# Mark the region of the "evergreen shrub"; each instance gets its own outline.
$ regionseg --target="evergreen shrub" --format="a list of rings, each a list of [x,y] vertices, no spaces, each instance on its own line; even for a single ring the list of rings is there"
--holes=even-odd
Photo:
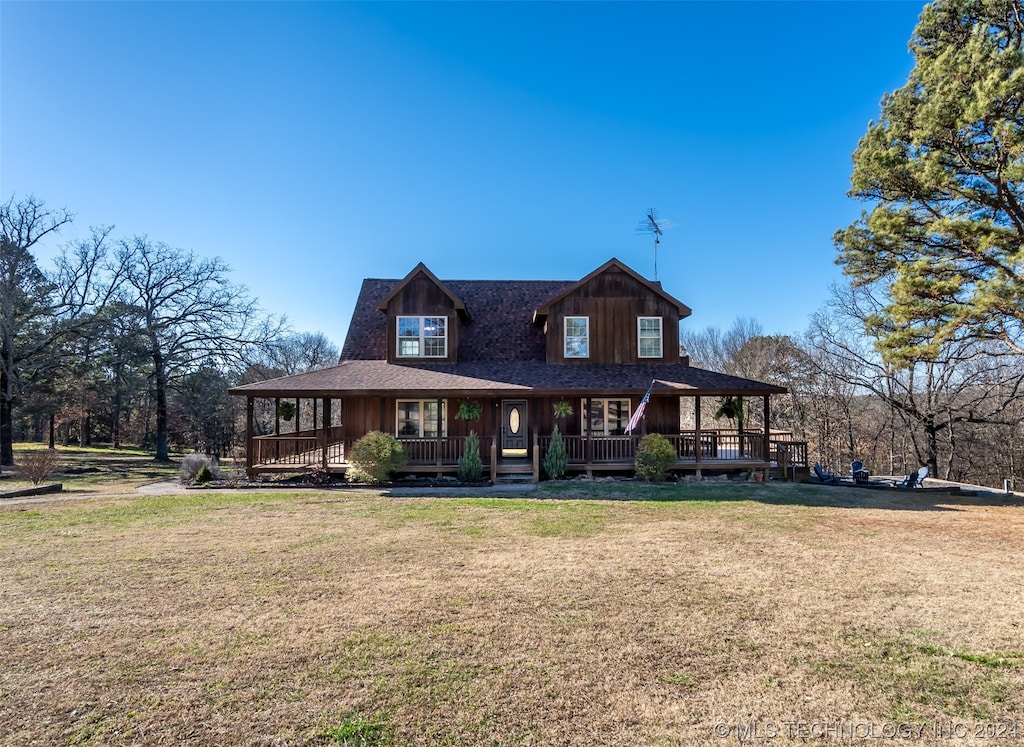
[[[394,472],[407,464],[408,458],[403,446],[393,435],[377,431],[371,431],[355,442],[348,455],[348,460],[352,465],[346,474],[351,481],[377,483],[387,481]]]
[[[638,478],[651,482],[660,482],[665,480],[670,474],[677,461],[676,451],[672,445],[664,436],[655,433],[645,435],[638,444],[635,461],[635,471]]]

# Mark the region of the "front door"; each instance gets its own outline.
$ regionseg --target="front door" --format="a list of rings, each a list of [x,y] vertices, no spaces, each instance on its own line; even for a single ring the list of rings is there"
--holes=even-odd
[[[502,456],[527,456],[527,404],[525,400],[502,400]]]

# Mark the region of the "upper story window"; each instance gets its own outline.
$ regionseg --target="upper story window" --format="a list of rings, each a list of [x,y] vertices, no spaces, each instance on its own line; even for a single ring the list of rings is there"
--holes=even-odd
[[[397,331],[398,337],[397,356],[407,358],[411,357],[442,358],[448,357],[447,317],[439,317],[398,316],[397,321]]]
[[[569,358],[589,358],[589,317],[583,316],[567,316],[564,320],[564,357]]]
[[[659,358],[663,357],[662,317],[638,317],[638,357],[643,358]]]

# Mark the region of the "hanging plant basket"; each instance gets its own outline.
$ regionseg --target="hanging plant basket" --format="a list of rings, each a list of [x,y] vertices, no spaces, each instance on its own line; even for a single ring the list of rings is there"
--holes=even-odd
[[[296,409],[294,403],[287,401],[282,401],[278,403],[277,410],[277,414],[286,421],[291,421],[295,414]]]
[[[455,417],[461,420],[472,421],[479,420],[481,413],[481,407],[480,402],[464,400],[460,402],[458,410]]]
[[[574,412],[572,405],[567,401],[563,399],[555,403],[553,406],[554,417],[557,419],[561,419],[572,415]]]

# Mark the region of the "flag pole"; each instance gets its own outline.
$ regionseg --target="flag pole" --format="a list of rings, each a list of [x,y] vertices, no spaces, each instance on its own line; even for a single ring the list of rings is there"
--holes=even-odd
[[[638,427],[641,419],[645,417],[645,410],[650,398],[653,387],[657,379],[652,379],[651,383],[630,420],[625,432],[628,435]]]

